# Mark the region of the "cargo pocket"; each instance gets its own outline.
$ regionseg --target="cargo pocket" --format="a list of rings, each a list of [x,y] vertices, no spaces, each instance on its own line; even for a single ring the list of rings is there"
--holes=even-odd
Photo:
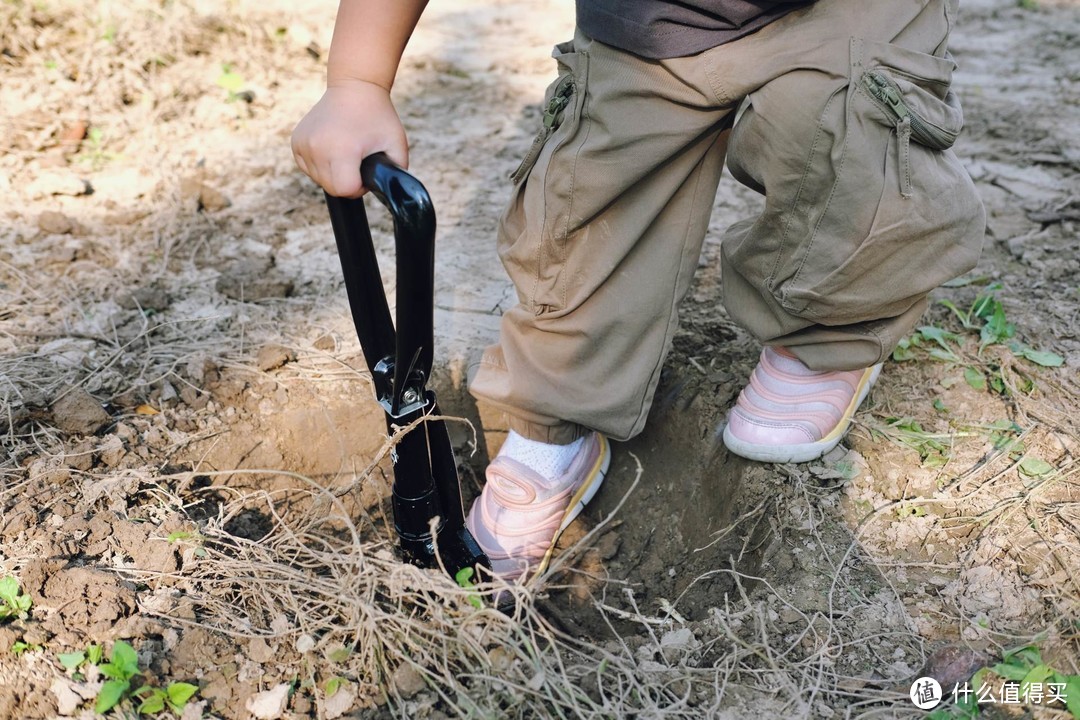
[[[581,55],[574,51],[573,40],[555,45],[552,55],[558,66],[558,78],[546,89],[543,107],[542,124],[528,151],[519,165],[509,176],[512,183],[518,185],[526,178],[538,159],[546,143],[563,124],[567,114],[576,119],[580,112],[579,76],[577,71],[581,62]]]
[[[558,309],[563,305],[563,293],[560,282],[566,258],[566,235],[575,173],[576,153],[586,133],[581,132],[582,119],[586,114],[587,84],[589,55],[575,49],[575,40],[556,45],[553,54],[558,66],[558,76],[546,90],[541,127],[526,156],[511,176],[514,186],[510,201],[500,221],[498,251],[501,259],[518,292],[519,301],[538,315]]]
[[[808,239],[787,280],[774,287],[774,295],[789,313],[827,325],[848,324],[898,316],[944,282],[973,268],[978,259],[984,235],[984,213],[974,185],[950,148],[962,129],[963,115],[950,86],[954,61],[896,45],[852,38],[851,61],[841,134],[843,146],[831,168],[833,183],[823,208],[805,227]]]

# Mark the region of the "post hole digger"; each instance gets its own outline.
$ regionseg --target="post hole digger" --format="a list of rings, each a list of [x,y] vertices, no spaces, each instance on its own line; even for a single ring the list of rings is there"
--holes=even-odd
[[[363,185],[389,210],[393,218],[397,264],[396,325],[392,321],[362,200],[325,196],[340,257],[352,317],[373,382],[377,400],[385,412],[389,432],[427,417],[440,415],[434,392],[426,388],[432,369],[434,336],[433,321],[435,212],[424,185],[379,152],[365,159],[360,167]],[[421,567],[438,567],[439,561],[459,584],[469,584],[477,568],[490,568],[489,561],[465,525],[456,462],[444,420],[432,419],[419,423],[401,437],[393,452],[394,479],[392,493],[394,525],[404,559]]]

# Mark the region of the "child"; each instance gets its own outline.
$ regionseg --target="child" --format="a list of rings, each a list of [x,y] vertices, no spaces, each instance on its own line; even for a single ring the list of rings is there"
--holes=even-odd
[[[984,214],[973,185],[950,148],[963,122],[950,86],[953,63],[946,50],[956,0],[765,2],[746,0],[577,0],[577,33],[553,51],[559,71],[545,98],[543,127],[514,177],[513,195],[498,229],[498,252],[518,292],[518,303],[503,316],[499,344],[486,350],[470,390],[508,412],[512,428],[466,521],[500,575],[511,578],[545,566],[558,535],[596,492],[610,461],[607,437],[626,440],[641,431],[698,257],[725,158],[735,178],[766,196],[763,213],[730,226],[722,241],[723,294],[727,311],[766,346],[730,417],[723,437],[732,453],[772,463],[807,461],[835,448],[895,344],[917,324],[931,289],[975,266],[983,240]],[[331,48],[326,93],[293,132],[293,150],[300,168],[333,195],[356,196],[362,192],[358,169],[362,157],[381,150],[403,166],[408,160],[406,137],[388,94],[402,53],[425,0],[342,0]]]

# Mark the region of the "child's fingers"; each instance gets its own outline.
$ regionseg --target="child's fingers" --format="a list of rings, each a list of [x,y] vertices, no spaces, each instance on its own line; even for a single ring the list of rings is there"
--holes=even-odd
[[[345,160],[331,160],[327,169],[326,184],[323,185],[329,194],[339,197],[350,198],[360,197],[364,192],[360,172],[360,161],[358,158]]]

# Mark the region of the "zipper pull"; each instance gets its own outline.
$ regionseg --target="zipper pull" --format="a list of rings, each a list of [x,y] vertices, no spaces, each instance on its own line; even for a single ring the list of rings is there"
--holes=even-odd
[[[895,114],[898,120],[902,120],[910,116],[910,112],[896,88],[878,73],[871,72],[864,75],[866,88],[878,99],[886,104]]]
[[[544,128],[550,130],[554,128],[560,120],[562,113],[569,103],[572,94],[574,90],[574,85],[572,77],[568,75],[557,87],[551,99],[548,104],[543,117],[543,122]]]

